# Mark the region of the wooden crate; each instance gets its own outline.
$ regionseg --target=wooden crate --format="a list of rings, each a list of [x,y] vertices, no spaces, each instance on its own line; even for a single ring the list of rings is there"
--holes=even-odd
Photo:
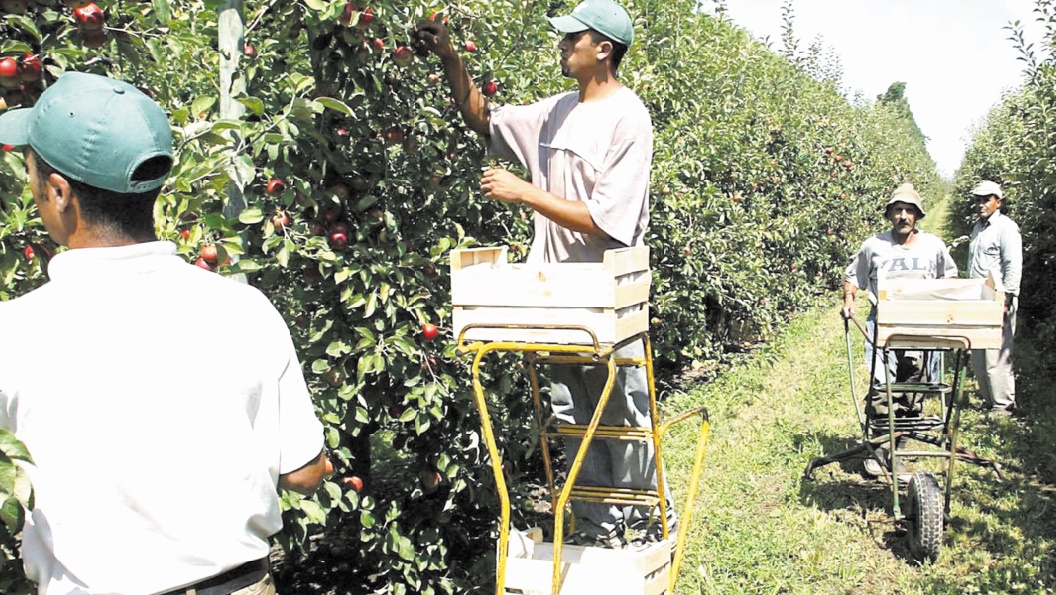
[[[660,595],[668,593],[671,565],[671,555],[674,545],[673,540],[668,539],[639,550],[631,549],[612,549],[566,545],[562,548],[562,582],[559,595]],[[507,559],[505,589],[507,595],[552,595],[553,544],[542,540],[542,530],[534,528],[524,532],[512,531],[510,537],[510,553]]]
[[[898,347],[943,347],[935,338],[950,337],[964,337],[970,340],[972,349],[1000,349],[1004,317],[1004,287],[992,274],[986,279],[888,280],[878,283],[877,321],[878,344],[882,346],[891,335],[913,335],[921,338],[909,340],[898,339]]]
[[[516,264],[507,263],[506,247],[454,250],[451,255],[452,281],[453,325],[456,336],[469,324],[582,325],[591,329],[601,343],[616,343],[648,329],[648,303],[651,280],[648,246],[606,251],[602,263]],[[563,329],[547,329],[535,327],[514,329],[492,328],[469,329],[466,340],[528,342],[566,344],[590,344],[590,337],[586,332]]]

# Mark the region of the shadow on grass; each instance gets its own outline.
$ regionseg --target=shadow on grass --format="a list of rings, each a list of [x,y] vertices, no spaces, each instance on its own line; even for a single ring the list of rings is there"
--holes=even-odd
[[[1051,354],[1039,354],[1024,340],[1022,359],[1017,355],[1020,409],[1014,419],[989,419],[974,407],[963,411],[960,443],[1002,464],[1006,482],[997,481],[991,469],[957,462],[952,489],[953,514],[946,522],[941,556],[934,571],[924,570],[919,582],[925,593],[971,593],[1056,592],[1056,502],[1056,383],[1052,383]],[[837,517],[864,517],[871,528],[887,522],[870,520],[886,515],[889,525],[877,536],[885,549],[910,564],[915,564],[905,540],[906,522],[896,523],[891,519],[892,499],[889,485],[863,478],[861,456],[833,462],[814,469],[814,481],[801,481],[799,493],[800,501]],[[829,457],[859,445],[857,437],[803,434],[795,439],[800,450],[823,453]],[[942,473],[937,473],[941,484],[945,484]]]

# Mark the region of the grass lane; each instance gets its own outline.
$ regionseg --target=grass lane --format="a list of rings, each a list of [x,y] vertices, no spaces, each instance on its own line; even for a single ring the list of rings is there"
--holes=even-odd
[[[1056,593],[1056,439],[1056,389],[1044,370],[1048,357],[1035,351],[1027,337],[1017,339],[1017,363],[1024,414],[1013,420],[991,420],[978,410],[973,381],[966,382],[974,406],[963,411],[961,443],[1004,464],[1007,482],[999,483],[988,469],[962,464],[956,467],[951,516],[944,533],[942,556],[937,563],[920,566],[910,560],[902,525],[892,521],[890,487],[861,477],[859,460],[818,468],[813,482],[801,480],[803,469],[812,457],[836,452],[856,443],[860,435],[852,401],[843,323],[839,318],[837,294],[814,310],[796,318],[774,342],[713,381],[665,397],[662,407],[666,417],[705,403],[709,409],[712,433],[677,593],[773,593]],[[673,429],[665,441],[666,468],[677,497],[685,495],[698,429],[688,422]],[[852,327],[859,396],[864,390],[861,341]]]

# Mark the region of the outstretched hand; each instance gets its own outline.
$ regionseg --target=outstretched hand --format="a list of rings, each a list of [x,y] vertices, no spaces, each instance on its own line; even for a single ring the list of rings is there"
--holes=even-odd
[[[420,21],[415,27],[414,35],[416,48],[431,52],[442,58],[454,54],[454,48],[452,44],[446,23],[447,19],[435,16],[427,20]]]

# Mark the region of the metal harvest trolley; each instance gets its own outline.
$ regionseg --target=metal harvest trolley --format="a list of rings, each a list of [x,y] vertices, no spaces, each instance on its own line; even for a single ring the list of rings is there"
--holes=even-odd
[[[456,250],[451,253],[453,318],[459,352],[473,355],[472,369],[475,398],[502,508],[497,552],[496,593],[531,593],[576,594],[599,593],[655,595],[672,592],[689,528],[709,432],[707,410],[701,406],[660,424],[656,400],[651,342],[648,335],[649,251],[644,247],[606,251],[604,263],[574,263],[526,265],[508,264],[505,247]],[[554,515],[553,543],[543,542],[541,531],[518,532],[516,555],[510,555],[510,500],[480,374],[486,355],[502,352],[521,352],[527,362],[542,456]],[[614,550],[563,544],[565,507],[572,500],[640,506],[659,511],[662,541],[639,550]],[[594,439],[652,442],[654,448],[658,483],[654,490],[576,486],[576,479],[588,448]],[[607,367],[608,377],[589,425],[548,424],[540,396],[539,365],[591,365]],[[664,519],[667,511],[661,438],[671,426],[698,415],[703,416],[690,483],[677,537],[673,542]],[[598,422],[615,384],[616,370],[622,366],[643,366],[647,372],[652,427],[603,426]],[[555,483],[548,441],[549,437],[574,436],[583,438],[562,486]],[[616,356],[617,351],[641,341],[644,355],[637,357]]]
[[[967,398],[963,393],[963,373],[972,349],[1000,348],[1003,319],[1004,291],[992,276],[987,279],[888,280],[879,286],[875,323],[870,333],[856,317],[844,322],[852,397],[862,432],[862,441],[850,449],[811,460],[804,472],[805,479],[812,479],[815,469],[830,463],[852,459],[874,458],[882,464],[884,479],[890,482],[895,521],[906,521],[909,550],[916,559],[935,561],[940,555],[943,527],[949,516],[955,460],[991,467],[1001,481],[1000,466],[992,460],[982,457],[958,444],[960,411]],[[885,383],[871,387],[887,397],[887,419],[867,419],[856,392],[850,325],[851,321],[881,356],[872,358],[870,378],[875,378],[877,360],[885,361],[893,350],[911,350],[935,353],[952,353],[952,384],[943,382],[941,377],[917,382],[896,382],[885,365]],[[921,470],[913,473],[906,488],[905,508],[901,506],[899,473],[890,473],[902,458],[936,457],[945,460],[944,488],[932,473]],[[907,415],[897,415],[894,406],[895,395],[907,393],[936,397],[937,408]],[[900,438],[933,448],[897,449]],[[890,453],[890,468],[882,458],[882,446]]]

